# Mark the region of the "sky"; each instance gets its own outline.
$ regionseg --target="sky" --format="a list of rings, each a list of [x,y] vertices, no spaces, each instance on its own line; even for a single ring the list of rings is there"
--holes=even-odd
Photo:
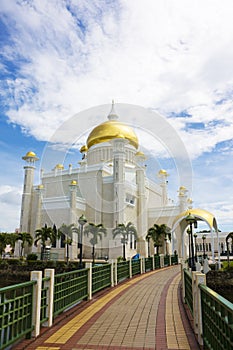
[[[220,231],[233,231],[233,99],[233,20],[233,4],[231,0],[195,0],[78,0],[0,0],[0,161],[1,166],[0,183],[0,231],[14,232],[19,226],[20,209],[24,174],[22,157],[29,151],[34,151],[40,159],[38,163],[34,181],[39,183],[41,165],[49,148],[66,151],[65,161],[71,161],[77,164],[80,159],[78,148],[95,125],[105,121],[113,98],[115,102],[115,108],[121,120],[121,112],[132,114],[136,111],[151,112],[147,125],[136,116],[141,147],[148,157],[147,162],[148,176],[155,180],[155,172],[163,167],[169,174],[169,195],[176,203],[178,186],[187,185],[179,172],[181,158],[171,152],[173,137],[183,145],[182,151],[188,155],[183,163],[190,162],[192,170],[189,174],[188,195],[193,201],[193,207],[205,209],[215,214]],[[76,122],[71,147],[68,151],[64,126],[71,123],[75,115]],[[167,139],[161,139],[160,130],[156,131],[157,115],[161,117],[169,130]],[[96,116],[88,119],[86,111],[92,111]],[[128,120],[124,114],[123,121]]]

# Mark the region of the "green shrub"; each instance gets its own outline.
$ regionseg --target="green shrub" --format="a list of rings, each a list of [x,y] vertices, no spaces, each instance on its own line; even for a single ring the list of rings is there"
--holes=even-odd
[[[27,255],[27,261],[36,261],[37,259],[37,255],[35,253],[31,253]]]

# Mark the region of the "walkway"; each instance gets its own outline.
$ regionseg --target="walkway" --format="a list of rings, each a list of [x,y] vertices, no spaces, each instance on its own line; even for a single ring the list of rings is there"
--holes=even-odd
[[[156,270],[136,277],[101,294],[91,301],[82,303],[71,311],[62,315],[55,325],[43,332],[41,336],[34,340],[26,340],[12,348],[16,350],[21,350],[25,349],[32,350],[99,350],[150,350],[199,349],[181,303],[179,287],[180,279],[180,266],[174,266],[160,270]]]

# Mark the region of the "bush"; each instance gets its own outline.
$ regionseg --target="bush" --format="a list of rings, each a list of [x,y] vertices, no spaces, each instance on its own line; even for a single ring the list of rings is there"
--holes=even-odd
[[[37,259],[37,255],[34,253],[30,253],[29,255],[28,253],[27,260],[28,261],[36,261]]]

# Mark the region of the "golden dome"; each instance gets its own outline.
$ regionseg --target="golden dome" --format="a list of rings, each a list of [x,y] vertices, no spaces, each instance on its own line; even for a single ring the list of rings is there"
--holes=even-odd
[[[76,180],[72,180],[71,183],[71,185],[77,185],[77,181]]]
[[[137,150],[138,146],[138,139],[135,133],[132,128],[125,124],[120,122],[117,120],[109,120],[95,127],[89,135],[87,141],[87,147],[89,148],[96,144],[97,144],[110,141],[110,140],[118,138],[122,138],[128,140],[130,144],[134,146]]]
[[[80,149],[80,153],[84,153],[88,151],[88,147],[85,145],[83,145]]]
[[[145,157],[145,154],[143,152],[139,151],[136,153],[136,156]]]
[[[168,174],[166,170],[162,169],[158,172],[159,177],[160,176],[168,176]]]
[[[59,169],[63,170],[64,168],[65,167],[61,164],[57,164],[55,168],[58,169]]]
[[[27,152],[25,156],[22,157],[22,159],[28,161],[32,160],[33,161],[37,161],[38,159],[35,153],[31,151]]]
[[[39,184],[38,187],[38,189],[43,189],[44,188],[43,184]]]

